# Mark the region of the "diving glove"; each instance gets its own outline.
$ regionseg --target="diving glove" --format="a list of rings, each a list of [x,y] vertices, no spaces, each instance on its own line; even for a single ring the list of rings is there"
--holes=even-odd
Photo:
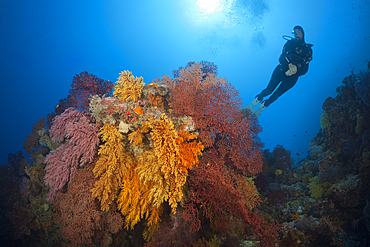
[[[288,76],[291,76],[297,73],[297,66],[291,63],[289,63],[289,70],[284,73]]]

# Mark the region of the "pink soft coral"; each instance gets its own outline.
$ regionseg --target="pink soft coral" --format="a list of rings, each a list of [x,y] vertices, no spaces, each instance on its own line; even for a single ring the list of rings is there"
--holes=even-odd
[[[59,192],[73,177],[75,170],[80,166],[92,162],[95,154],[96,154],[99,141],[97,134],[99,130],[99,125],[93,123],[93,119],[90,114],[78,111],[73,108],[68,108],[64,113],[54,118],[52,127],[50,131],[53,141],[64,142],[61,146],[47,155],[45,161],[48,164],[45,169],[46,170],[46,174],[44,178],[44,183],[50,186],[50,191],[46,200],[51,201],[57,196]]]

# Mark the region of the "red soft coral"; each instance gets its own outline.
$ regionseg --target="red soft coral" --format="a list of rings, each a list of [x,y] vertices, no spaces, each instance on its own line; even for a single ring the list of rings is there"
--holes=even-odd
[[[244,176],[238,175],[231,169],[227,169],[225,165],[225,159],[214,150],[210,150],[207,154],[202,157],[202,162],[194,169],[190,171],[188,180],[189,186],[189,191],[188,198],[184,204],[184,217],[191,222],[191,232],[200,230],[202,226],[200,211],[206,217],[210,219],[214,229],[224,235],[232,234],[237,226],[239,220],[241,220],[242,226],[246,235],[253,234],[260,242],[260,246],[274,246],[278,238],[279,226],[274,223],[268,223],[263,218],[254,208],[259,205],[260,201],[256,189],[252,183],[248,182]],[[201,210],[200,208],[207,208],[207,210]]]
[[[62,194],[54,204],[54,219],[59,224],[61,237],[62,237],[69,242],[68,246],[91,246],[96,244],[100,246],[109,246],[112,241],[112,234],[116,233],[122,228],[123,222],[122,216],[117,212],[115,204],[112,204],[109,211],[105,212],[101,212],[99,203],[96,199],[92,197],[90,191],[95,180],[92,171],[93,165],[90,164],[76,172],[75,179],[71,182],[67,192]]]
[[[183,69],[179,72],[179,76],[172,81],[168,76],[156,81],[167,85],[171,91],[171,105],[174,115],[187,115],[192,117],[196,125],[196,128],[199,133],[199,137],[206,148],[214,146],[217,140],[217,150],[223,155],[228,155],[233,162],[228,164],[244,175],[254,175],[260,172],[262,167],[262,154],[260,150],[261,144],[257,136],[261,129],[256,123],[255,119],[245,117],[239,110],[242,105],[241,99],[237,90],[223,78],[219,78],[212,74],[207,75],[202,71],[202,67],[198,62],[187,69]]]
[[[202,61],[198,63],[202,66],[201,68],[203,75],[204,73],[203,79],[204,79],[211,74],[215,74],[217,77],[218,71],[218,66],[216,65],[212,62],[210,62],[202,60]],[[184,69],[184,67],[181,67],[177,70],[175,70],[172,72],[174,77],[179,77],[180,70]],[[186,66],[185,65],[185,69],[188,69],[196,64],[195,62],[188,62]]]
[[[106,95],[111,95],[113,87],[113,83],[109,81],[101,79],[92,74],[89,74],[85,71],[75,75],[67,98],[72,106],[78,109],[82,109],[87,111],[89,107],[90,97],[97,95],[101,96]]]
[[[189,172],[189,192],[185,205],[184,217],[192,222],[192,230],[196,231],[201,228],[201,222],[198,215],[200,211],[214,223],[216,230],[224,234],[229,234],[235,222],[230,219],[240,219],[247,234],[251,228],[254,235],[267,247],[277,240],[277,233],[274,225],[267,224],[253,209],[259,202],[256,189],[253,183],[246,178],[257,174],[261,171],[263,163],[261,147],[263,146],[257,136],[261,129],[256,119],[244,114],[240,110],[242,102],[236,89],[223,78],[217,78],[215,74],[205,74],[199,62],[177,72],[178,76],[172,81],[168,76],[157,81],[169,86],[171,97],[170,103],[175,116],[187,115],[193,118],[199,137],[206,148],[198,166]]]

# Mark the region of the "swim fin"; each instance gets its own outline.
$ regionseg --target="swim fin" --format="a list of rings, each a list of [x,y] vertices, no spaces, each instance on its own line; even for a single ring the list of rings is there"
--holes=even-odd
[[[254,109],[252,105],[250,104],[244,106],[240,109],[242,110],[247,109],[251,111],[252,113],[254,110]]]

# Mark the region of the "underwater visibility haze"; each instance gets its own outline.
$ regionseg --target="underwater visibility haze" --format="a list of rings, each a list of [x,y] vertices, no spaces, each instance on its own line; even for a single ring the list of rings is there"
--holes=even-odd
[[[3,1],[0,5],[0,77],[2,90],[0,127],[2,132],[0,158],[1,170],[1,243],[5,246],[138,246],[367,246],[370,240],[370,190],[367,182],[370,174],[370,2],[366,0],[303,1],[233,0],[125,1],[15,1]],[[296,84],[263,110],[258,118],[246,108],[268,84],[287,40],[295,41],[294,26],[301,26],[306,44],[312,44],[308,72],[300,77]]]

